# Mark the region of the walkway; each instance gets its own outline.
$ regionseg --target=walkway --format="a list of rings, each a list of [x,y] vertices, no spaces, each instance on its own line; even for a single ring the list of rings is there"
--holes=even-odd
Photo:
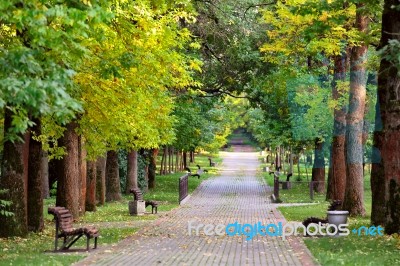
[[[257,236],[250,241],[246,241],[244,236],[207,236],[203,234],[196,236],[194,230],[192,235],[188,235],[188,222],[190,221],[194,224],[227,224],[236,222],[253,224],[259,222],[263,224],[284,222],[284,218],[270,202],[268,196],[272,190],[262,180],[256,177],[256,170],[258,166],[257,152],[227,152],[222,154],[224,159],[220,176],[205,181],[182,207],[178,208],[142,230],[137,235],[121,242],[116,246],[93,253],[77,265],[87,265],[91,264],[100,265],[314,265],[313,261],[301,239],[294,237],[284,240],[279,237]]]

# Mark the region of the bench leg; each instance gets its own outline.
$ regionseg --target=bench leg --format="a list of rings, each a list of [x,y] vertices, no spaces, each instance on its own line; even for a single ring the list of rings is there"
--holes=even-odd
[[[80,237],[84,234],[78,234],[80,235],[75,235],[67,237],[64,237],[65,241],[64,239],[64,243],[63,246],[58,250],[66,250],[70,248],[76,241],[80,239]]]
[[[67,240],[68,240],[67,236],[64,236],[63,239],[63,244],[59,249],[59,250],[68,249],[66,248],[65,248],[67,244]]]

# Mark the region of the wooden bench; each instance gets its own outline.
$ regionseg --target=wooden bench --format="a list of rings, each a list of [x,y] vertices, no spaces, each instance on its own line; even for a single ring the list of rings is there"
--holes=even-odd
[[[292,173],[288,173],[290,174],[287,174],[287,178],[286,181],[279,181],[279,184],[282,184],[282,189],[291,189],[290,177],[292,177]]]
[[[273,174],[275,179],[277,179],[279,184],[282,185],[282,189],[291,189],[291,186],[290,177],[292,177],[292,173],[287,174],[287,178],[286,181],[279,181],[279,171],[275,172],[271,171],[270,170],[269,175]]]
[[[216,164],[214,161],[213,163],[211,157],[208,158],[210,165],[210,167],[215,167],[216,165]]]
[[[87,240],[86,251],[89,251],[89,242],[91,238],[94,238],[94,249],[98,248],[97,247],[97,238],[99,235],[98,229],[91,227],[73,228],[73,217],[69,210],[63,207],[48,207],[48,213],[53,215],[54,217],[56,227],[55,238],[55,247],[54,251],[63,251],[67,250],[79,239],[84,235],[86,236]],[[63,242],[62,246],[58,249],[58,239],[63,237]]]
[[[200,165],[195,165],[199,168],[197,169],[195,174],[192,174],[191,170],[188,166],[186,169],[191,176],[198,177],[199,180],[201,174],[209,172],[205,169],[201,169]]]
[[[138,188],[134,188],[130,190],[130,193],[132,193],[134,197],[134,200],[143,200],[143,195],[140,189]],[[145,207],[152,206],[152,215],[154,212],[155,209],[155,214],[157,214],[158,202],[156,201],[150,200],[152,201],[145,201]]]

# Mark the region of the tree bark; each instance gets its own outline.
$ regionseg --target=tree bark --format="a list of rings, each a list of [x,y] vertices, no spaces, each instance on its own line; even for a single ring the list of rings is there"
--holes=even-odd
[[[85,203],[86,211],[90,211],[92,212],[96,211],[96,177],[97,173],[96,166],[96,161],[87,161],[87,173],[86,178],[87,176],[86,187],[86,191],[85,196],[86,198]]]
[[[364,44],[357,47],[353,47],[351,52],[350,81],[350,86],[349,109],[347,117],[346,144],[346,183],[345,196],[343,204],[343,208],[349,211],[350,215],[365,215],[364,200],[363,156],[363,147],[362,143],[366,92],[366,77],[367,45]],[[359,31],[366,34],[368,27],[368,17],[360,12],[365,6],[365,2],[356,4],[357,9],[356,14],[356,26]]]
[[[165,173],[165,167],[166,153],[167,149],[165,146],[163,149],[163,152],[160,165],[160,170],[159,174],[162,175],[166,174]]]
[[[11,205],[6,210],[13,213],[13,216],[8,216],[8,217],[0,215],[0,237],[20,236],[24,236],[28,233],[27,218],[27,206],[26,177],[27,173],[24,165],[28,165],[24,155],[27,146],[22,140],[13,142],[6,140],[3,145],[2,174],[0,178],[0,189],[6,189],[6,193],[0,193],[0,199],[11,202]],[[12,118],[12,112],[5,108],[4,119],[4,132],[7,132],[11,126]],[[21,139],[25,139],[23,135],[20,135]]]
[[[185,150],[183,153],[183,158],[182,156],[183,160],[183,169],[186,169],[188,167],[187,162],[187,153]]]
[[[84,142],[83,138],[79,135],[79,170],[80,172],[79,179],[81,194],[80,192],[79,208],[80,216],[83,216],[86,210],[86,202],[87,196],[86,198],[87,188],[87,172],[88,172],[86,159],[87,153],[83,146],[84,146]]]
[[[314,181],[314,191],[319,193],[323,193],[325,190],[325,163],[323,151],[324,142],[323,142],[318,138],[315,139],[314,161],[313,167],[312,170],[312,181]]]
[[[127,172],[127,179],[126,194],[130,194],[130,189],[134,188],[138,188],[138,152],[136,151],[130,151],[128,154],[127,163],[128,161]]]
[[[289,162],[289,167],[290,165],[289,170],[288,174],[289,173],[292,173],[293,175],[293,155],[294,157],[292,147],[290,147]]]
[[[279,145],[276,149],[275,164],[275,168],[276,170],[280,170],[281,168],[281,157],[280,148]]]
[[[298,180],[301,180],[302,176],[300,175],[302,175],[301,171],[300,164],[301,153],[298,154],[297,166],[298,176]]]
[[[399,152],[400,148],[400,76],[399,74],[400,68],[385,58],[381,60],[378,78],[378,98],[374,137],[375,155],[373,159],[371,178],[372,198],[372,209],[371,220],[374,225],[384,225],[386,234],[400,233],[400,156]],[[382,18],[382,32],[380,46],[382,48],[389,44],[389,40],[395,40],[400,41],[400,10],[392,7],[398,5],[398,1],[394,0],[385,0]]]
[[[165,153],[164,163],[163,170],[163,174],[166,175],[168,174],[168,160],[169,148],[170,147],[166,146],[164,151]]]
[[[345,193],[346,183],[346,166],[345,147],[346,125],[346,107],[341,108],[336,108],[334,111],[334,123],[331,156],[330,164],[331,164],[328,181],[327,200],[339,200],[343,202]],[[334,100],[339,100],[341,96],[338,86],[338,82],[345,80],[346,74],[346,56],[336,56],[334,59],[334,78],[332,84],[332,96]]]
[[[148,188],[150,189],[154,189],[156,185],[156,162],[158,153],[158,149],[152,149],[149,154],[149,158],[148,177]]]
[[[78,125],[74,120],[73,122],[68,123],[63,137],[59,139],[59,146],[65,147],[67,154],[62,159],[57,162],[57,171],[58,176],[56,205],[67,208],[71,213],[75,220],[79,218],[80,197],[81,193],[80,186],[79,152],[79,137],[76,131]]]
[[[169,174],[173,172],[174,171],[173,168],[173,156],[174,152],[173,147],[170,147],[168,157],[168,172]]]
[[[106,204],[105,203],[106,183],[106,156],[97,158],[96,165],[96,200],[97,204],[102,205]]]
[[[109,151],[107,152],[106,173],[106,200],[107,202],[112,201],[117,201],[122,199],[120,189],[119,169],[118,160],[118,155],[116,151]]]
[[[43,195],[42,193],[43,199],[45,199],[50,197],[49,184],[49,164],[47,152],[45,152],[43,151],[41,160],[41,164],[42,180],[43,178],[42,184],[43,188],[42,189]]]
[[[43,230],[44,226],[43,213],[43,184],[42,167],[41,167],[43,155],[42,146],[41,142],[34,139],[32,136],[39,136],[41,133],[41,124],[40,120],[35,118],[31,120],[36,124],[29,130],[31,131],[29,145],[28,173],[28,184],[27,188],[28,194],[27,208],[28,228],[29,231],[39,232]]]
[[[179,150],[176,151],[175,167],[175,172],[178,172],[180,170],[179,167]]]
[[[190,163],[194,163],[195,161],[194,151],[190,151]]]

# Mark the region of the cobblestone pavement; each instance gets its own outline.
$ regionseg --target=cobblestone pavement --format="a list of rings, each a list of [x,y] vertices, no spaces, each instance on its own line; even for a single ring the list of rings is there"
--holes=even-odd
[[[114,246],[102,248],[85,258],[76,265],[237,265],[314,265],[315,263],[301,239],[297,237],[291,237],[284,240],[280,237],[256,236],[250,241],[246,241],[244,236],[207,236],[203,234],[195,235],[195,231],[189,236],[188,229],[188,222],[195,224],[227,224],[237,222],[243,224],[247,223],[252,224],[259,222],[263,224],[285,222],[284,218],[270,201],[268,196],[273,192],[262,180],[256,177],[256,171],[259,167],[256,152],[227,152],[222,154],[224,159],[221,168],[221,175],[204,181],[184,205],[165,215],[140,231],[136,235],[121,242]]]

